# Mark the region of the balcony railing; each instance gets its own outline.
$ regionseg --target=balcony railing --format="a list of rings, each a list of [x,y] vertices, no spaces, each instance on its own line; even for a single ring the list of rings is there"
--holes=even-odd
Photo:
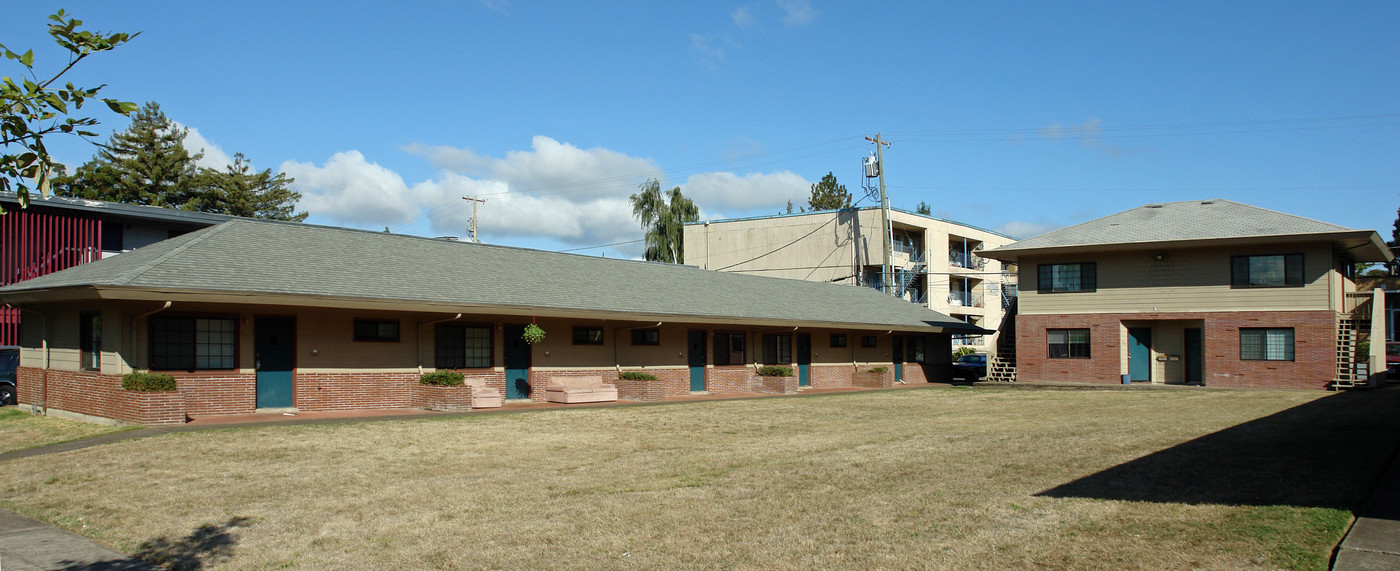
[[[948,298],[949,304],[953,306],[970,307],[975,307],[979,308],[984,307],[984,300],[983,295],[975,292],[957,291],[950,291]]]
[[[984,335],[978,335],[956,334],[952,336],[952,345],[956,346],[973,345],[984,345]]]
[[[949,263],[951,266],[979,270],[984,268],[986,264],[986,260],[969,252],[954,249],[950,251]]]

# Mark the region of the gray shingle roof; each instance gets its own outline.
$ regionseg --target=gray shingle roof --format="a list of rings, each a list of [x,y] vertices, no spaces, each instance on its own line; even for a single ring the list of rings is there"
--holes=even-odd
[[[130,252],[0,288],[0,298],[71,288],[110,287],[146,290],[278,295],[503,308],[527,308],[547,316],[551,310],[616,313],[621,319],[642,316],[695,316],[743,321],[840,324],[878,328],[968,327],[960,321],[918,305],[887,296],[869,288],[709,271],[687,266],[600,258],[499,246],[446,241],[341,228],[236,219]]]
[[[1222,199],[1162,203],[1147,205],[1042,234],[985,252],[983,256],[1006,259],[1026,251],[1056,248],[1120,245],[1275,237],[1299,237],[1303,235],[1334,235],[1344,233],[1362,234],[1366,232]]]

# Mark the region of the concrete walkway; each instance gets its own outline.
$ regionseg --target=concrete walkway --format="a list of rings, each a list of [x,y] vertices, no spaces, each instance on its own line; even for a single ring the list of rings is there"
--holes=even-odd
[[[158,568],[129,557],[82,537],[10,511],[0,509],[0,568],[5,571],[68,570],[156,571]]]
[[[1333,569],[1341,571],[1400,570],[1400,456],[1396,456],[1338,548],[1335,555]]]

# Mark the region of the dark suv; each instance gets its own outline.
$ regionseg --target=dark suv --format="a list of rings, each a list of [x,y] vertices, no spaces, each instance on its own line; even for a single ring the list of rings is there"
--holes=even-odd
[[[973,382],[981,380],[986,374],[986,354],[967,354],[959,357],[952,363],[954,379],[966,379]]]
[[[0,347],[0,406],[16,403],[16,394],[15,389],[16,385],[17,369],[19,362],[19,347]]]

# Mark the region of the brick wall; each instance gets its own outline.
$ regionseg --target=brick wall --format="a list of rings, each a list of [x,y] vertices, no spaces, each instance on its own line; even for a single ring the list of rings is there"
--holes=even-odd
[[[254,412],[256,405],[256,377],[254,372],[226,371],[202,371],[198,372],[167,372],[176,378],[179,391],[184,395],[188,414],[197,416],[204,415],[246,414]]]
[[[738,366],[717,366],[707,369],[707,390],[712,393],[720,394],[729,393],[742,393],[751,392],[751,380],[754,370],[748,366],[740,365]]]
[[[336,373],[295,373],[294,388],[295,397],[294,406],[301,411],[407,408],[415,407],[415,391],[420,385],[418,372]],[[500,390],[504,390],[503,375],[500,382]]]
[[[794,376],[786,377],[753,375],[751,379],[752,392],[774,394],[789,394],[797,392],[799,379],[794,372]]]
[[[17,372],[17,398],[20,403],[42,406],[71,412],[141,424],[183,424],[186,420],[186,397],[183,391],[171,392],[142,392],[128,391],[121,388],[121,377],[93,372],[50,370],[45,384],[43,368],[20,367]],[[47,385],[47,395],[43,394]]]
[[[1329,311],[1280,311],[1276,312],[1220,312],[1198,313],[1037,315],[1017,315],[1016,331],[1018,380],[1039,382],[1083,382],[1112,384],[1121,382],[1123,356],[1126,350],[1123,346],[1123,321],[1146,327],[1153,321],[1182,321],[1202,323],[1202,377],[1206,386],[1263,388],[1326,389],[1333,377],[1336,364],[1336,315]],[[1249,361],[1240,359],[1239,330],[1243,327],[1294,327],[1294,361]],[[1047,358],[1046,330],[1054,328],[1090,328],[1090,358]]]
[[[426,385],[419,383],[412,390],[412,407],[449,412],[471,410],[471,386],[448,386]]]
[[[656,376],[658,380],[650,381],[620,379],[615,372],[610,376],[604,374],[604,381],[617,384],[620,400],[657,401],[670,397],[685,396],[690,394],[689,369],[647,369],[642,371]]]
[[[850,364],[811,364],[810,369],[810,375],[811,387],[815,389],[842,388],[853,386],[853,380],[855,373],[860,369]]]

